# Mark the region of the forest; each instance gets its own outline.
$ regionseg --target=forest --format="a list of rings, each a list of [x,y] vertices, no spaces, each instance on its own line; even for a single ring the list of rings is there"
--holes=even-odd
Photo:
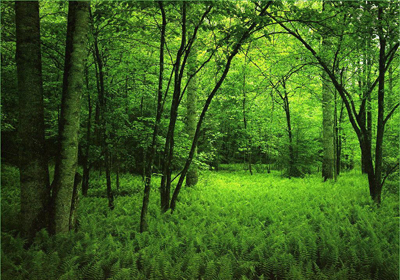
[[[399,280],[399,193],[400,129],[399,96],[399,0],[306,0],[113,1],[97,0],[89,1],[36,1],[1,1],[1,277],[6,280],[47,279],[95,280],[106,279],[190,279]]]

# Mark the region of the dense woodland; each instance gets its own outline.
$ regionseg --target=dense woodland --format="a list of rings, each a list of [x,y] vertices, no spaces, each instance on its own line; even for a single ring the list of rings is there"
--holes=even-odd
[[[1,1],[1,206],[2,279],[361,279],[397,280],[399,276],[399,50],[399,1],[227,1]]]

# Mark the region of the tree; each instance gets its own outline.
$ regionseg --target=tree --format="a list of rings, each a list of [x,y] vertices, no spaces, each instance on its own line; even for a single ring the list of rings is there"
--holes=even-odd
[[[104,155],[104,162],[106,177],[106,186],[108,202],[108,206],[112,211],[114,208],[114,198],[111,185],[111,159],[110,150],[108,142],[107,120],[108,106],[106,96],[103,59],[100,53],[98,39],[98,31],[93,34],[94,38],[94,54],[96,69],[96,78],[98,93],[98,104],[96,113],[98,120],[98,127],[99,127],[97,135],[98,141],[102,142],[101,143],[101,150]]]
[[[53,185],[54,215],[54,233],[64,233],[69,231],[74,226],[71,222],[71,210],[75,211],[71,206],[73,200],[74,186],[74,182],[77,165],[78,149],[78,137],[80,122],[80,104],[82,93],[84,89],[84,83],[85,61],[87,57],[87,38],[89,26],[89,2],[70,1],[69,4],[67,37],[66,44],[64,76],[62,98],[61,116],[59,126],[59,152]],[[79,185],[75,183],[75,188]],[[79,193],[75,189],[75,194]]]
[[[18,85],[19,107],[19,119],[18,130],[20,145],[19,161],[20,175],[21,199],[21,229],[24,236],[31,242],[37,231],[47,226],[47,215],[46,211],[50,195],[49,188],[49,177],[45,146],[44,121],[43,92],[40,37],[39,5],[37,1],[27,2],[17,2],[15,3],[16,19],[16,31],[17,43],[16,54]]]
[[[292,20],[286,18],[284,21],[269,13],[269,16],[273,19],[286,31],[297,39],[312,55],[328,76],[344,103],[348,114],[349,120],[357,136],[365,163],[365,169],[368,176],[370,196],[376,203],[380,204],[381,200],[381,194],[384,181],[382,177],[382,148],[385,126],[390,117],[398,107],[398,102],[385,117],[384,113],[385,81],[385,74],[393,60],[399,47],[398,34],[395,32],[398,22],[393,15],[398,9],[398,3],[390,2],[380,2],[372,7],[364,7],[363,10],[370,21],[369,28],[376,34],[379,57],[377,70],[378,75],[372,84],[361,93],[362,98],[358,111],[354,101],[353,96],[344,82],[336,76],[334,70],[340,54],[342,54],[343,44],[346,43],[350,44],[352,40],[359,40],[362,36],[356,32],[353,34],[360,35],[360,37],[354,37],[344,43],[344,32],[342,29],[347,24],[337,24],[338,28],[339,26],[337,43],[333,45],[332,65],[330,65],[327,58],[313,47],[311,40],[306,40],[299,30],[290,27],[285,23]],[[378,84],[378,96],[377,131],[375,139],[375,159],[373,155],[373,144],[367,124],[364,117],[366,105],[369,96]],[[343,17],[336,17],[344,20],[357,26],[365,22],[358,22],[360,18],[353,9],[358,7],[348,3],[350,10],[346,10],[347,6],[337,10],[338,13],[342,13]],[[352,71],[351,66],[341,71]],[[309,23],[306,19],[304,25]]]
[[[195,42],[197,34],[201,25],[202,25],[213,6],[207,4],[204,11],[198,21],[194,26],[190,35],[188,28],[189,23],[187,19],[187,9],[188,3],[183,2],[180,4],[181,14],[181,20],[182,24],[180,45],[178,49],[171,74],[174,78],[172,99],[170,109],[168,130],[164,147],[162,166],[162,176],[160,189],[161,203],[161,208],[165,213],[170,207],[170,198],[172,178],[172,161],[174,157],[175,139],[175,130],[177,121],[179,105],[186,90],[191,81],[189,78],[185,86],[182,85],[184,71],[187,64],[188,58],[191,54],[192,48]],[[196,71],[197,72],[210,60],[214,52],[211,55]]]
[[[335,151],[334,128],[333,99],[333,95],[328,84],[328,81],[326,81],[326,74],[322,72],[322,106],[323,118],[322,122],[323,132],[323,149],[322,172],[322,176],[325,181],[329,179],[333,179],[335,175]]]
[[[247,61],[248,51],[249,53],[251,43],[249,43],[248,47],[245,54],[244,66],[243,67],[243,82],[242,86],[243,96],[242,108],[243,114],[243,120],[244,130],[246,137],[246,141],[244,163],[245,165],[246,157],[247,157],[248,162],[248,166],[250,174],[253,175],[252,167],[252,163],[251,142],[251,137],[247,136],[249,135],[246,114],[246,75]]]
[[[150,195],[152,174],[153,170],[154,158],[156,151],[156,141],[158,134],[159,127],[163,109],[163,83],[164,61],[165,35],[166,27],[167,23],[166,20],[166,16],[164,6],[162,1],[158,2],[162,17],[162,24],[160,30],[160,45],[159,49],[160,53],[159,60],[159,75],[158,79],[157,102],[157,106],[156,119],[154,125],[152,141],[147,153],[147,165],[145,177],[145,184],[143,200],[141,212],[140,225],[140,232],[146,231],[148,227],[147,220],[147,214]]]
[[[334,130],[334,114],[333,110],[334,105],[333,94],[329,86],[329,83],[326,79],[326,73],[322,70],[322,106],[323,118],[322,122],[323,136],[323,148],[322,171],[322,176],[325,181],[331,179],[336,178],[335,163],[335,154],[336,146]],[[328,44],[328,38],[322,38],[322,49],[326,48]],[[324,11],[329,9],[327,0],[323,4],[322,11]]]
[[[188,66],[188,76],[193,78],[188,86],[187,91],[186,103],[187,101],[187,131],[189,136],[189,140],[192,140],[194,137],[196,126],[197,120],[196,122],[197,116],[196,110],[197,100],[197,95],[198,87],[197,87],[195,74],[196,70],[196,57],[195,50],[193,50],[193,55],[189,57]],[[197,166],[192,164],[190,168],[186,177],[186,186],[193,186],[197,184],[198,180],[198,173]],[[195,150],[194,156],[196,157],[197,152]]]
[[[208,96],[206,100],[201,113],[198,120],[194,137],[191,146],[189,153],[184,166],[180,174],[179,180],[175,188],[171,201],[170,208],[172,212],[175,210],[176,204],[177,199],[185,177],[188,171],[193,158],[196,147],[200,134],[200,130],[205,116],[210,105],[212,100],[224,81],[230,69],[231,65],[233,59],[239,51],[239,50],[258,26],[259,24],[259,20],[254,20],[249,26],[249,27],[243,30],[237,35],[237,39],[234,43],[233,47],[226,59],[226,63],[223,71],[220,77]],[[268,1],[264,6],[258,6],[258,13],[256,17],[257,19],[263,17],[267,13],[267,9],[271,6],[272,1]]]

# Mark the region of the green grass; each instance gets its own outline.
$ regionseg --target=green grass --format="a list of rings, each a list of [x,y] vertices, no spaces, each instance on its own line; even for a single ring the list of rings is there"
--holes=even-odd
[[[88,197],[80,199],[79,216],[80,228],[79,232],[61,236],[50,237],[43,231],[37,237],[34,245],[28,250],[23,249],[23,240],[16,235],[15,224],[11,222],[18,210],[18,190],[15,169],[3,170],[2,207],[2,279],[291,279],[295,280],[308,279],[361,279],[397,280],[399,276],[399,203],[397,194],[385,194],[382,206],[378,208],[370,201],[366,178],[356,174],[344,174],[335,184],[331,182],[322,183],[319,176],[311,176],[301,179],[283,179],[277,173],[249,175],[246,171],[203,172],[198,186],[182,189],[175,213],[161,214],[159,210],[159,197],[156,180],[151,197],[149,212],[149,232],[138,234],[142,193],[141,178],[124,175],[121,179],[121,188],[116,196],[114,211],[108,211],[104,181],[94,180]]]

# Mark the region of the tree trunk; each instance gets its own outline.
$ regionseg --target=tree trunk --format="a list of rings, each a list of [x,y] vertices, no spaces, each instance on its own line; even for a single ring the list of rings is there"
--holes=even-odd
[[[21,198],[21,232],[28,240],[29,245],[36,233],[47,225],[47,215],[46,211],[50,196],[49,177],[45,146],[44,119],[43,92],[40,40],[40,31],[39,8],[38,2],[22,2],[16,1],[15,5],[16,19],[16,38],[17,36],[16,53],[19,106],[19,115],[18,134],[20,143],[19,158]]]
[[[323,70],[322,77],[322,108],[323,120],[322,124],[323,128],[323,149],[322,172],[322,176],[324,181],[336,178],[335,163],[335,133],[333,107],[333,95],[327,82],[327,75]],[[325,1],[322,8],[323,12],[330,9],[329,4]],[[327,40],[322,40],[322,49],[326,48],[327,44]]]
[[[89,188],[89,181],[90,173],[89,162],[90,150],[91,132],[91,128],[92,108],[92,104],[89,89],[89,84],[88,73],[86,73],[86,87],[88,91],[88,117],[87,122],[86,143],[86,151],[83,160],[83,168],[82,189],[82,193],[85,197],[86,196]],[[86,71],[88,72],[88,68]]]
[[[69,229],[77,231],[78,227],[77,211],[79,200],[79,194],[82,178],[82,177],[77,171],[75,174],[74,181],[73,192],[71,204],[70,219]]]
[[[177,200],[184,180],[191,164],[200,134],[200,131],[204,118],[213,98],[217,92],[224,81],[230,69],[231,64],[233,59],[249,36],[251,31],[259,24],[254,21],[244,32],[234,47],[233,50],[227,59],[227,61],[223,72],[213,89],[209,95],[204,105],[201,113],[198,120],[195,133],[190,151],[185,163],[185,165],[181,172],[177,185],[173,193],[172,200],[171,198],[170,208],[172,212],[175,210]],[[268,1],[265,5],[260,11],[259,16],[265,15],[266,11],[272,2],[273,1]]]
[[[182,31],[181,44],[179,50],[178,50],[174,67],[174,88],[170,112],[170,119],[166,141],[164,151],[163,170],[160,190],[161,198],[161,208],[163,212],[168,211],[170,204],[170,196],[172,168],[172,163],[174,152],[174,135],[176,123],[177,118],[181,92],[181,87],[182,77],[180,73],[184,68],[184,65],[181,65],[182,56],[184,55],[184,51],[186,43],[186,4],[185,0],[182,4]]]
[[[242,107],[243,113],[243,119],[245,134],[246,139],[245,140],[246,142],[245,159],[247,154],[248,165],[250,174],[253,175],[252,169],[251,156],[251,137],[248,132],[247,128],[246,107],[246,75],[247,59],[247,55],[250,48],[250,44],[246,52],[245,57],[243,73],[243,83],[242,87],[243,93],[243,105],[242,103],[243,109]]]
[[[371,198],[378,204],[381,202],[382,180],[382,147],[384,132],[384,127],[387,121],[398,107],[398,105],[393,108],[388,115],[384,118],[384,86],[386,69],[390,66],[400,45],[399,42],[394,42],[394,44],[390,49],[387,54],[385,53],[386,43],[385,35],[383,31],[383,24],[384,20],[382,15],[383,11],[382,7],[378,2],[378,22],[377,26],[379,41],[379,74],[378,78],[364,94],[364,97],[371,93],[378,82],[378,109],[377,128],[375,158],[375,171],[372,156],[372,142],[368,136],[368,131],[365,122],[361,116],[363,111],[357,112],[353,100],[349,97],[349,93],[344,86],[343,82],[339,82],[330,68],[311,46],[303,39],[299,33],[292,30],[283,23],[277,20],[273,15],[269,14],[270,17],[276,21],[284,29],[290,34],[299,40],[305,48],[309,50],[328,75],[341,97],[345,105],[350,122],[357,135],[364,159],[366,159],[365,164],[366,171],[368,175],[369,186]],[[361,102],[367,101],[364,98]],[[362,102],[361,106],[365,106]]]
[[[394,96],[393,91],[393,68],[391,64],[388,70],[389,77],[388,78],[389,85],[388,86],[388,92],[387,105],[387,109],[388,107],[390,111],[394,105],[394,103],[396,100],[397,99],[393,100],[393,96],[394,97],[396,97],[396,95]]]
[[[336,137],[335,135],[336,143],[336,174],[339,175],[340,175],[341,169],[341,162],[342,142],[342,127],[343,109],[344,109],[343,102],[342,102],[340,107],[340,111],[339,118],[337,118],[336,125],[336,131],[335,129]]]
[[[109,147],[107,141],[108,136],[106,128],[107,126],[106,115],[108,110],[107,109],[105,94],[104,75],[103,62],[102,58],[100,54],[98,43],[97,34],[94,34],[94,53],[96,64],[98,72],[96,70],[96,76],[98,91],[98,105],[99,113],[98,111],[99,124],[100,128],[99,129],[97,138],[101,143],[102,151],[104,154],[104,163],[106,178],[106,188],[109,208],[112,210],[114,209],[114,198],[111,186],[110,156]],[[101,174],[101,168],[100,171]]]
[[[376,140],[375,159],[375,185],[372,198],[376,203],[380,204],[381,200],[382,182],[382,169],[383,149],[382,151],[384,132],[384,128],[385,124],[384,119],[384,106],[385,84],[385,75],[386,67],[385,63],[386,57],[385,51],[386,45],[386,40],[384,37],[382,29],[383,29],[382,24],[382,6],[379,6],[378,10],[379,28],[378,32],[380,49],[379,56],[379,65],[378,88],[378,105],[377,128]]]
[[[324,181],[334,178],[335,170],[335,147],[334,134],[333,111],[333,95],[327,83],[326,78],[326,74],[324,71],[322,74],[322,106],[323,120],[322,124],[323,128],[323,151],[322,172],[322,176]]]
[[[157,97],[157,107],[156,118],[153,133],[152,142],[148,149],[147,156],[147,164],[145,180],[145,184],[143,200],[141,212],[140,223],[140,233],[148,230],[147,216],[150,194],[151,186],[151,182],[157,143],[157,137],[163,109],[163,95],[162,91],[163,83],[164,61],[165,34],[166,24],[166,17],[165,12],[162,1],[158,1],[159,5],[162,15],[161,36],[160,41],[160,49],[159,72],[158,86]]]
[[[54,205],[54,234],[69,232],[70,226],[71,202],[73,197],[74,181],[77,164],[78,148],[78,135],[80,123],[80,102],[82,93],[84,86],[84,67],[87,53],[86,49],[87,45],[87,36],[89,25],[89,2],[83,2],[69,1],[68,22],[65,61],[62,102],[59,137],[60,141],[59,149],[59,165],[55,177],[53,193]]]
[[[119,190],[120,188],[120,164],[117,160],[117,164],[116,177],[116,189]]]
[[[191,141],[194,137],[197,121],[196,107],[197,103],[197,80],[195,76],[196,66],[196,57],[195,50],[193,50],[193,55],[189,57],[188,66],[188,76],[192,76],[190,83],[187,88],[187,131]],[[198,173],[197,166],[193,163],[187,173],[186,182],[186,186],[193,186],[197,184],[198,180]],[[197,150],[196,148],[194,155],[196,158]]]
[[[286,89],[286,86],[284,86],[284,107],[286,118],[288,135],[289,143],[289,148],[288,146],[289,152],[289,156],[288,177],[290,178],[295,175],[294,159],[293,138],[292,132],[291,121],[290,106],[288,96]],[[285,84],[284,82],[283,85]]]
[[[103,147],[105,150],[105,167],[107,192],[108,204],[110,210],[113,210],[114,208],[114,196],[112,191],[111,180],[111,168],[110,159],[111,157],[109,149],[107,146],[107,144],[103,144],[105,145]],[[104,143],[105,143],[105,141],[104,139]]]

